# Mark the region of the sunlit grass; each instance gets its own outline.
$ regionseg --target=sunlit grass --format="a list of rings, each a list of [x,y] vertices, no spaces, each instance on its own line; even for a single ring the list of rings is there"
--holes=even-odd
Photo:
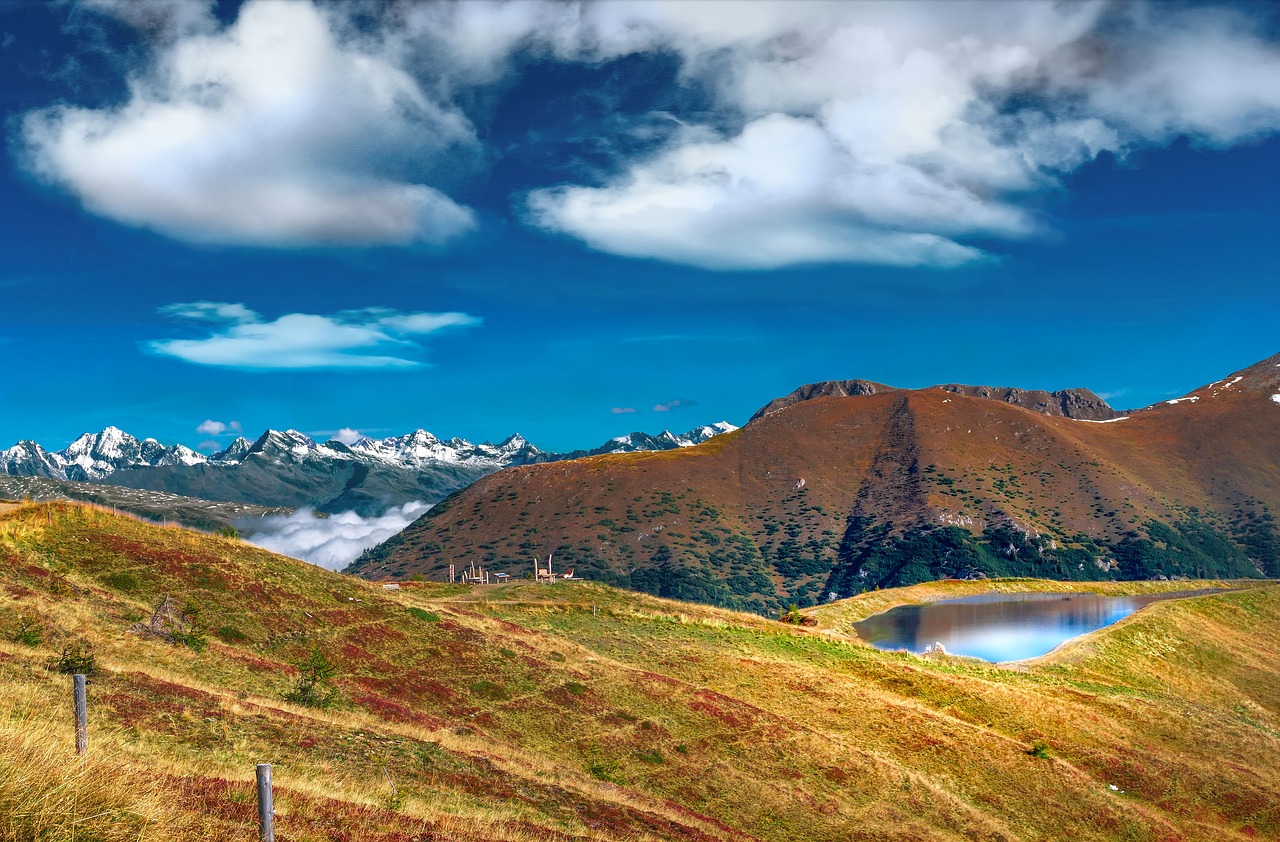
[[[134,839],[253,839],[253,768],[258,761],[275,764],[281,832],[287,839],[478,840],[985,838],[1161,839],[1280,835],[1280,588],[1273,585],[1160,604],[1015,670],[968,659],[933,659],[874,650],[842,633],[850,618],[894,604],[964,595],[986,585],[1015,591],[1061,587],[1040,582],[938,583],[867,595],[816,610],[824,624],[816,631],[726,610],[646,597],[587,582],[478,588],[423,584],[389,592],[233,541],[145,524],[84,507],[32,505],[0,514],[0,735],[8,820],[2,840],[100,838],[68,830],[89,815],[114,816]],[[90,687],[90,764],[78,766],[71,748],[69,679],[45,668],[66,639],[90,644],[104,673]],[[203,653],[130,633],[128,628],[162,596],[198,606],[210,643]],[[285,701],[301,659],[317,647],[339,667],[340,704],[322,710]],[[38,800],[39,791],[78,793],[71,813]],[[38,618],[42,640],[15,639],[23,617]],[[1125,583],[1082,588],[1180,589],[1187,583]]]

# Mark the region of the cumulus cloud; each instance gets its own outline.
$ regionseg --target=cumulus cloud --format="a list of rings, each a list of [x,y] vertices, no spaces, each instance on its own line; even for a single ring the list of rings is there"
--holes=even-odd
[[[613,157],[595,177],[535,188],[515,202],[523,220],[533,227],[575,238],[600,251],[727,271],[835,262],[948,268],[991,258],[978,244],[1036,236],[1050,228],[1037,195],[1062,189],[1064,176],[1106,152],[1122,156],[1186,136],[1197,144],[1224,147],[1280,131],[1280,53],[1267,16],[1224,6],[1095,0],[1073,2],[750,0],[729,5],[719,0],[449,0],[376,3],[248,0],[232,26],[218,24],[205,0],[185,4],[86,0],[87,5],[154,34],[153,61],[129,80],[127,100],[112,108],[48,107],[22,119],[18,145],[27,169],[74,194],[92,212],[189,240],[271,246],[445,243],[475,226],[474,213],[442,193],[446,172],[500,153],[483,149],[463,102],[483,121],[515,74],[556,61],[596,65],[635,53],[679,62],[677,84],[697,102],[696,111],[626,115],[582,133]],[[599,135],[653,129],[643,153]]]
[[[211,334],[197,339],[162,339],[144,343],[144,348],[154,354],[174,357],[194,364],[255,370],[418,368],[426,364],[419,358],[423,349],[417,338],[449,329],[477,326],[482,319],[462,313],[404,313],[386,308],[369,308],[326,315],[291,313],[269,321],[243,305],[218,302],[195,302],[169,305],[159,310],[163,314],[192,321],[210,323]]]
[[[695,406],[696,402],[691,400],[678,398],[663,403],[659,403],[654,406],[652,411],[657,412],[668,412],[680,408]]]
[[[755,0],[726,14],[723,3],[605,3],[592,6],[578,20],[577,49],[595,57],[664,48],[680,54],[687,83],[705,86],[718,103],[712,120],[686,124],[658,153],[629,162],[598,185],[565,185],[531,191],[527,199],[528,220],[537,227],[575,236],[597,250],[721,269],[765,269],[805,263],[846,262],[951,267],[986,257],[966,237],[1021,238],[1044,228],[1024,200],[1028,193],[1060,188],[1060,177],[1107,150],[1120,155],[1185,135],[1202,144],[1227,145],[1280,130],[1280,52],[1256,22],[1222,9],[1155,9],[1145,4],[1025,2],[837,3]]]
[[[222,422],[211,419],[207,419],[196,427],[196,432],[212,436],[218,436],[228,432],[232,434],[239,435],[242,431],[242,426],[239,421]]]
[[[250,543],[281,554],[307,561],[330,570],[340,570],[355,560],[364,549],[371,548],[401,531],[432,506],[426,503],[415,501],[388,510],[380,516],[364,517],[352,511],[321,517],[309,508],[299,509],[291,514],[239,521],[236,526]]]
[[[472,125],[457,108],[434,100],[414,79],[371,46],[345,31],[310,2],[247,1],[233,26],[205,33],[198,5],[98,1],[97,5],[142,25],[153,17],[186,35],[157,46],[153,64],[129,79],[128,99],[117,107],[96,109],[59,105],[29,113],[21,123],[21,149],[25,166],[42,178],[74,194],[91,212],[181,239],[258,246],[360,246],[446,242],[474,227],[473,213],[423,180],[451,151],[476,144]]]
[[[351,445],[357,442],[363,437],[359,430],[344,427],[339,429],[333,436],[333,439],[347,445]]]

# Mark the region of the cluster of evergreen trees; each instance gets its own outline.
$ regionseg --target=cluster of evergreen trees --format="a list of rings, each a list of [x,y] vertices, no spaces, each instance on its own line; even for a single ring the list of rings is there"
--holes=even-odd
[[[894,587],[947,578],[1030,577],[1072,580],[1179,578],[1241,578],[1280,575],[1280,541],[1270,520],[1260,520],[1234,537],[1226,535],[1193,515],[1171,525],[1152,520],[1110,545],[1081,535],[1064,546],[1009,526],[988,526],[980,536],[952,525],[896,531],[893,524],[860,517],[851,518],[839,548],[837,562],[827,580],[827,590],[845,596],[876,588]]]

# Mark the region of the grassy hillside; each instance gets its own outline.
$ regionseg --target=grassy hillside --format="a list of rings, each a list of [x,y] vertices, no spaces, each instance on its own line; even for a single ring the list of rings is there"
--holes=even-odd
[[[408,529],[360,558],[352,568],[361,575],[442,578],[446,565],[476,563],[522,576],[531,558],[554,552],[560,563],[594,579],[655,594],[769,613],[791,602],[804,606],[869,590],[944,578],[1029,576],[1079,580],[1280,576],[1280,434],[1280,355],[1172,404],[1165,403],[1105,424],[1050,415],[1001,401],[934,388],[814,397],[758,417],[741,430],[682,451],[618,455],[509,469],[483,479],[434,508]]]
[[[878,652],[847,636],[847,619],[832,614],[817,631],[708,607],[671,602],[590,583],[520,584],[479,589],[425,583],[390,592],[235,542],[149,524],[70,504],[20,505],[0,513],[0,839],[252,839],[254,763],[274,762],[281,840],[540,839],[1242,839],[1280,836],[1280,586],[1272,585],[1159,604],[1022,669]],[[90,688],[92,754],[84,765],[73,760],[68,679],[49,667],[90,654],[100,669]],[[302,667],[318,658],[335,672],[311,697],[338,696],[328,708],[298,704]],[[167,595],[179,620],[171,641],[130,631]]]

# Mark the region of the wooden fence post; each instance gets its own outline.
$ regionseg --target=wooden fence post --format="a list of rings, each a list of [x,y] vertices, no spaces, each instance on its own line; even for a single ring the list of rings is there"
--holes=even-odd
[[[76,752],[79,756],[86,754],[88,747],[87,724],[87,709],[86,676],[82,674],[74,674],[73,679],[75,715],[75,732]]]
[[[264,842],[275,842],[273,799],[271,775],[271,764],[257,764],[256,770],[259,820],[259,841]]]

